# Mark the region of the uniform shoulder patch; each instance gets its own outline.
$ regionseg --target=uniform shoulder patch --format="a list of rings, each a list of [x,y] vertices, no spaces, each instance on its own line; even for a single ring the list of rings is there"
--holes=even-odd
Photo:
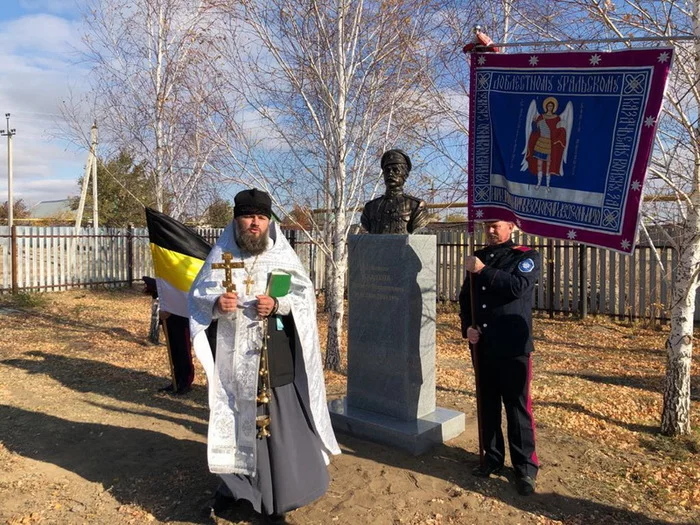
[[[519,270],[524,273],[528,273],[532,271],[535,267],[535,264],[533,260],[529,258],[526,258],[519,262],[518,267]]]
[[[527,246],[521,245],[516,245],[512,247],[515,250],[523,252],[526,252],[531,250],[531,248]]]

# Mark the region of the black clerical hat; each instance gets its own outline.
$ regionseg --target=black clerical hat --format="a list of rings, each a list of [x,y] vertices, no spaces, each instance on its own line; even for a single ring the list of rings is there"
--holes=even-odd
[[[383,170],[386,165],[402,163],[407,165],[407,171],[410,171],[412,167],[411,161],[408,155],[403,151],[399,149],[393,149],[385,151],[381,158],[380,165]]]
[[[263,215],[270,219],[272,214],[271,199],[269,194],[263,191],[256,189],[240,191],[234,198],[234,218],[246,215]]]

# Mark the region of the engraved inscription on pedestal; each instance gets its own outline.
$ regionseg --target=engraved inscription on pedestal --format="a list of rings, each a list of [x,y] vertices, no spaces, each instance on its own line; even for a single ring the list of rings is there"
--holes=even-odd
[[[435,407],[435,384],[434,361],[436,297],[435,254],[435,236],[386,235],[382,236],[357,236],[350,239],[349,247],[352,261],[349,267],[348,374],[348,402],[351,406],[385,414],[405,420],[415,419],[433,411]]]
[[[349,237],[348,334],[348,377],[346,398],[331,403],[331,417],[336,430],[401,447],[419,454],[434,444],[456,436],[464,430],[464,414],[436,407],[435,396],[436,248],[436,240],[433,235],[358,235]]]

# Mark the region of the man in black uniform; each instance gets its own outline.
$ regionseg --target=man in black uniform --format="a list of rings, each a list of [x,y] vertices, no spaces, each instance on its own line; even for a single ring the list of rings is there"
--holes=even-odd
[[[403,193],[403,187],[412,166],[409,156],[400,149],[393,149],[385,152],[381,158],[380,163],[386,187],[385,195],[372,200],[365,204],[361,218],[361,224],[365,231],[374,234],[410,234],[428,224],[430,218],[425,202],[418,198]]]
[[[515,245],[510,238],[515,224],[505,221],[490,221],[485,223],[488,246],[465,259],[465,265],[468,273],[460,294],[460,311],[462,335],[469,340],[477,354],[475,373],[478,378],[485,463],[473,471],[476,476],[489,477],[503,468],[505,456],[505,447],[501,424],[501,402],[505,406],[510,457],[515,472],[517,491],[524,496],[533,493],[539,465],[535,450],[535,424],[531,409],[530,384],[531,379],[532,325],[531,317],[533,289],[540,272],[540,258],[537,252],[527,247]],[[474,301],[471,300],[469,273],[472,273]],[[472,328],[472,303],[474,307],[474,321],[476,328]]]

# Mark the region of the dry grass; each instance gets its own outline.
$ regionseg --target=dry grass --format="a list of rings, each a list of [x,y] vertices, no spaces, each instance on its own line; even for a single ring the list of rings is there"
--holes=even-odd
[[[547,441],[548,453],[541,457],[554,491],[560,488],[595,503],[626,511],[621,523],[633,515],[675,523],[699,523],[700,493],[700,358],[693,359],[691,417],[694,433],[680,438],[663,437],[658,433],[666,355],[663,349],[667,328],[658,331],[593,316],[582,322],[569,318],[550,319],[536,316],[534,327],[536,346],[533,392],[538,430]],[[95,420],[122,428],[150,427],[151,421],[105,410],[105,384],[118,399],[141,403],[139,410],[163,411],[170,407],[152,394],[154,375],[167,383],[168,367],[162,348],[147,344],[149,298],[135,291],[77,291],[53,294],[0,297],[0,309],[4,330],[4,342],[0,344],[0,367],[4,372],[0,388],[0,402],[9,409],[47,413],[78,422]],[[38,474],[23,473],[23,448],[8,449],[11,439],[0,432],[0,458],[8,474],[0,479],[0,523],[64,522],[59,516],[77,517],[65,511],[66,488],[56,482],[48,483]],[[466,348],[458,330],[458,317],[454,311],[442,311],[437,320],[437,383],[439,404],[474,414],[474,384]],[[535,507],[513,518],[513,507],[492,501],[488,510],[499,523],[517,523],[523,517],[527,523],[586,523],[574,510],[561,511],[568,518],[549,519],[552,512]],[[444,489],[457,493],[428,501],[455,501],[454,509],[439,519],[414,509],[405,523],[471,523],[456,517],[475,496],[453,484]],[[104,515],[104,524],[164,520],[152,506],[149,510],[136,504],[119,505]],[[75,369],[87,363],[94,363],[99,373],[66,379],[41,364],[51,360],[51,366]],[[9,502],[23,501],[30,493],[43,495],[47,508],[20,514]],[[205,397],[181,400],[181,420],[198,425],[198,407]],[[329,397],[341,396],[346,388],[344,373],[326,372]],[[56,396],[58,378],[91,403]],[[320,312],[321,342],[325,341],[324,314]],[[97,523],[89,517],[96,509],[87,509],[81,520]],[[203,374],[197,374],[196,385],[204,386]],[[591,523],[616,522],[612,516]],[[456,444],[465,447],[471,436]]]

